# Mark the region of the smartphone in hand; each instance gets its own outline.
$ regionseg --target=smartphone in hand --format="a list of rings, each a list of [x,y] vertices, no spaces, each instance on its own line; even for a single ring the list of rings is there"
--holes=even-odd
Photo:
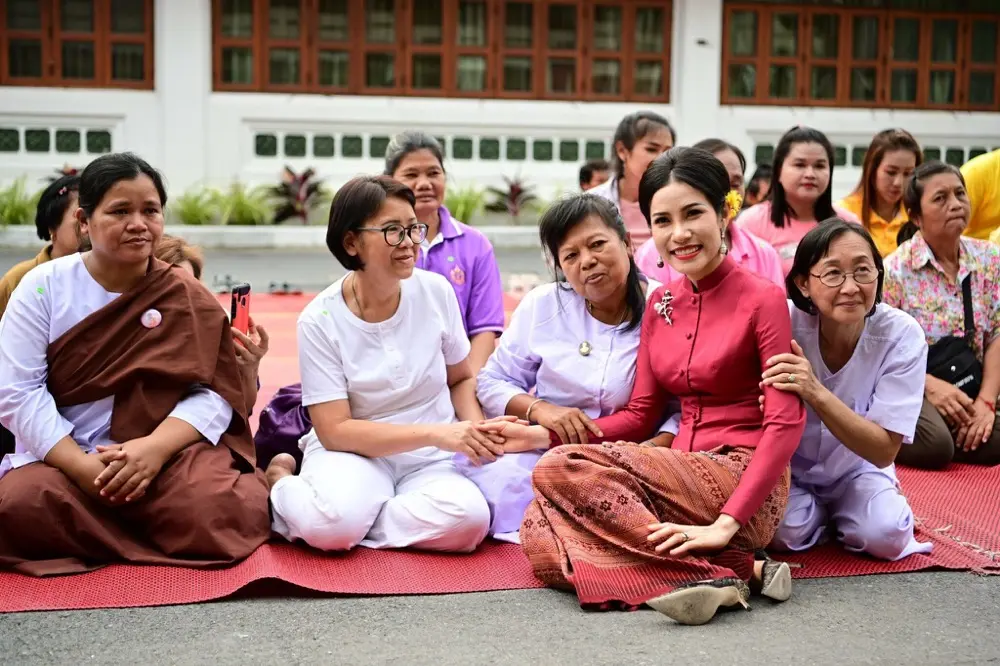
[[[231,325],[245,335],[249,335],[250,303],[251,287],[249,283],[236,284],[232,289],[231,304]]]

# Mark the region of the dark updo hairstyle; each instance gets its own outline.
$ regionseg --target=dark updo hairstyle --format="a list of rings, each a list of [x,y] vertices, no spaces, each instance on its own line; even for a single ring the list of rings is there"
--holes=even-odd
[[[922,215],[921,204],[925,181],[930,178],[941,174],[950,173],[956,176],[964,188],[966,184],[959,167],[936,160],[931,160],[921,164],[915,169],[904,190],[902,202],[909,219],[900,230],[897,235],[897,245],[900,245],[913,237],[919,229],[912,220]]]
[[[79,190],[80,182],[80,175],[64,175],[48,185],[41,194],[36,209],[35,224],[38,237],[45,241],[50,241],[52,232],[58,229],[74,195]]]
[[[444,172],[444,158],[442,146],[434,137],[426,133],[418,131],[404,131],[394,136],[386,148],[384,175],[393,176],[398,169],[402,161],[407,155],[420,150],[428,150],[437,160]]]
[[[391,178],[384,176],[365,176],[353,178],[338,190],[332,201],[326,238],[327,247],[343,267],[349,271],[364,270],[364,265],[360,258],[349,254],[343,243],[348,233],[355,233],[369,221],[389,198],[396,198],[408,203],[411,207],[415,205],[415,196],[410,188]]]
[[[582,223],[589,217],[598,217],[606,227],[614,232],[623,244],[627,243],[627,231],[623,220],[614,204],[604,198],[588,193],[581,193],[568,196],[551,205],[542,216],[539,223],[539,234],[541,243],[553,259],[556,281],[561,284],[565,284],[565,278],[559,262],[559,249],[566,237],[576,226]],[[630,268],[626,281],[626,291],[625,300],[631,316],[624,330],[632,331],[641,325],[646,298],[643,281],[633,257],[629,255]]]
[[[740,149],[733,144],[721,139],[715,138],[708,138],[695,143],[692,147],[702,149],[714,155],[727,151],[733,152],[737,157],[741,167],[741,173],[746,173],[746,158]]]
[[[120,182],[134,180],[144,175],[150,178],[156,188],[161,206],[165,206],[167,202],[167,195],[161,174],[140,157],[130,152],[102,155],[89,163],[80,176],[79,195],[79,205],[89,219],[110,189]]]
[[[833,217],[823,221],[804,236],[798,245],[790,271],[786,278],[786,290],[789,297],[798,309],[815,316],[818,312],[812,300],[802,294],[796,282],[797,278],[810,278],[812,268],[828,254],[830,246],[836,239],[848,233],[853,233],[862,237],[869,247],[878,275],[876,282],[877,288],[872,309],[867,313],[866,317],[872,316],[882,299],[884,279],[884,263],[876,244],[868,230],[857,224],[846,221],[838,217]]]
[[[832,194],[834,159],[834,148],[825,134],[813,128],[798,125],[785,133],[779,141],[774,154],[772,171],[774,175],[768,197],[772,203],[771,214],[771,221],[777,228],[783,228],[791,212],[785,193],[780,181],[782,167],[791,150],[796,144],[807,143],[816,143],[823,147],[829,163],[830,178],[826,188],[814,205],[814,215],[816,220],[823,220],[836,216],[832,202]]]
[[[651,227],[651,201],[656,192],[673,182],[683,183],[702,193],[717,214],[722,214],[726,196],[730,190],[729,174],[722,162],[711,153],[701,148],[683,147],[675,147],[653,160],[643,175],[639,185],[638,202],[642,213]]]
[[[624,163],[617,154],[617,145],[620,141],[627,151],[633,150],[637,142],[649,134],[664,128],[670,133],[672,143],[676,143],[676,132],[667,119],[661,115],[651,111],[640,111],[629,114],[622,119],[615,130],[612,143],[612,151],[613,157],[612,164],[617,178],[621,179],[624,175]]]

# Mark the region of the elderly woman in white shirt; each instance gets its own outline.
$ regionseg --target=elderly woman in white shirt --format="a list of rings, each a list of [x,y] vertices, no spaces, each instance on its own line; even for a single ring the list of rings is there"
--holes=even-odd
[[[298,341],[303,397],[314,427],[299,442],[304,454],[300,475],[294,475],[295,461],[288,453],[275,456],[268,468],[274,530],[289,540],[300,539],[321,550],[347,550],[359,544],[373,548],[413,548],[460,552],[473,551],[487,534],[489,509],[477,487],[458,472],[451,456],[458,452],[476,464],[492,461],[503,451],[498,438],[489,434],[475,392],[475,378],[468,360],[470,348],[455,293],[443,276],[414,268],[419,247],[428,229],[416,220],[412,190],[385,176],[355,178],[339,190],[332,203],[326,245],[349,273],[317,296],[304,310],[298,320]]]
[[[543,425],[558,434],[564,443],[600,442],[602,434],[592,420],[616,412],[628,402],[634,379],[640,327],[647,296],[659,285],[643,278],[632,258],[628,232],[613,203],[590,193],[573,195],[553,205],[540,220],[541,245],[554,260],[557,281],[531,290],[518,307],[496,350],[478,375],[478,396],[488,417],[505,415]],[[459,468],[479,486],[492,510],[491,532],[496,539],[515,542],[524,512],[532,497],[531,470],[544,451],[508,454],[497,461],[479,468],[459,460]],[[677,429],[677,421],[667,421],[658,433],[649,433],[649,444],[669,446]]]

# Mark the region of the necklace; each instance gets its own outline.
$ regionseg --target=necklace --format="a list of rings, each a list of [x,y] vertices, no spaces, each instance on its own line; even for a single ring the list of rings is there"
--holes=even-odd
[[[358,309],[359,318],[365,321],[367,321],[364,316],[364,307],[361,302],[356,288],[357,273],[352,273],[350,286],[351,288],[351,293],[357,305]],[[401,293],[401,285],[398,286]]]
[[[593,350],[591,343],[587,340],[583,340],[578,347],[578,351],[580,355],[585,357],[590,355]],[[616,326],[621,325],[627,317],[628,313],[628,306],[626,304]],[[588,313],[593,317],[593,305],[588,299],[586,302]]]

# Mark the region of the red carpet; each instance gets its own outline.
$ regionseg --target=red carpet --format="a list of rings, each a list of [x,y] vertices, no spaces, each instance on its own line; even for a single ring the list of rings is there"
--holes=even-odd
[[[82,575],[40,579],[0,572],[0,612],[132,607],[193,603],[227,597],[252,584],[284,581],[286,593],[290,586],[322,593],[369,595],[454,593],[540,587],[519,547],[489,542],[471,555],[451,555],[360,549],[346,555],[326,555],[285,544],[266,545],[238,566],[219,570],[192,570],[174,567],[146,567],[116,565]],[[1000,573],[1000,468],[978,468],[957,465],[944,472],[900,471],[901,482],[919,521],[918,539],[936,544],[931,555],[916,555],[894,564],[850,554],[833,545],[783,558],[802,566],[793,570],[797,578],[833,577],[939,569],[971,570],[980,573]],[[263,383],[257,412],[279,386],[297,381],[294,329],[295,317],[309,297],[262,296],[254,296],[254,318],[271,333],[271,350],[262,363],[261,375]]]

